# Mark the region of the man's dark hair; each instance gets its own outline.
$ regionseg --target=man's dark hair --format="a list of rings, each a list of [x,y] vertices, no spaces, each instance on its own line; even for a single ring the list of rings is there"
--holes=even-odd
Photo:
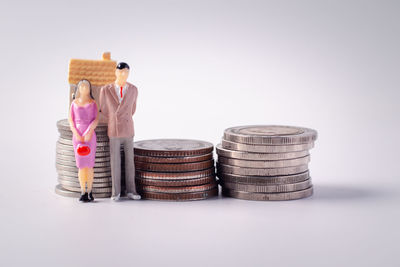
[[[124,62],[120,62],[117,66],[116,69],[120,69],[121,70],[127,68],[129,71],[130,68],[128,64]]]

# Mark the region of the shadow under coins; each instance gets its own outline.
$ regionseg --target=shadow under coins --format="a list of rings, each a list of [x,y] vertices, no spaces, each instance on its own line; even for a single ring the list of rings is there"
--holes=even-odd
[[[315,200],[330,201],[334,200],[339,201],[366,200],[373,200],[387,198],[394,198],[399,196],[399,194],[393,190],[389,190],[386,188],[379,188],[367,187],[363,185],[359,186],[355,185],[322,185],[314,184],[314,193],[312,197]]]

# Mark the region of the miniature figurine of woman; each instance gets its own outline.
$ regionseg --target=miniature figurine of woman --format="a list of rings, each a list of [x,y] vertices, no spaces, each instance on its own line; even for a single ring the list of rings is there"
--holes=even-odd
[[[79,170],[78,175],[81,188],[81,196],[79,200],[84,202],[93,201],[92,186],[93,185],[94,171],[96,149],[97,143],[95,129],[98,124],[98,109],[92,93],[91,83],[87,80],[82,80],[78,82],[73,95],[73,100],[71,104],[69,118],[70,127],[73,134],[73,144],[75,155],[76,165]]]

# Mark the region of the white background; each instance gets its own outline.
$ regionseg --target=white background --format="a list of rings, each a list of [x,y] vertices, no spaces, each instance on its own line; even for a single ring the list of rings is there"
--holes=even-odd
[[[340,266],[399,266],[398,248],[400,215],[399,139],[400,4],[395,1],[116,1],[2,1],[0,5],[0,35],[1,115],[0,266],[7,266]],[[112,59],[128,62],[131,67],[130,81],[139,88],[138,108],[134,117],[137,140],[156,138],[193,138],[218,143],[225,128],[244,124],[278,124],[303,126],[318,129],[319,137],[312,152],[310,168],[315,188],[315,196],[303,200],[284,202],[255,202],[220,197],[205,201],[177,203],[150,201],[124,201],[116,204],[107,199],[89,204],[80,204],[77,200],[56,195],[55,144],[58,137],[56,120],[66,118],[68,107],[67,61],[71,58],[100,59],[103,51],[111,51]]]

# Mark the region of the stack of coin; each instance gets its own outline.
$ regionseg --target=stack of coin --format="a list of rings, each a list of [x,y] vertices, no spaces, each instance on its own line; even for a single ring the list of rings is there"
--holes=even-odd
[[[309,174],[308,165],[310,159],[309,150],[314,147],[314,142],[317,138],[317,131],[306,128],[286,126],[255,125],[253,126],[241,126],[225,129],[222,143],[217,145],[216,150],[218,156],[217,169],[217,175],[221,186],[223,195],[248,200],[287,200],[298,199],[308,197],[313,194],[313,188]]]
[[[157,139],[155,140],[147,140],[135,142],[134,147],[137,189],[143,199],[178,201],[206,199],[218,195],[218,189],[215,177],[215,172],[213,156],[213,145],[208,142],[195,140],[175,139]]]
[[[67,119],[64,119],[57,122],[57,127],[60,134],[59,138],[56,144],[56,168],[58,175],[58,185],[56,185],[55,192],[60,195],[71,197],[79,197],[81,191],[76,164],[72,140],[72,133]],[[95,130],[97,138],[97,144],[94,171],[94,179],[92,191],[95,198],[106,198],[111,196],[111,187],[112,189],[109,145],[109,141],[107,133],[107,126],[104,124],[99,124]]]

